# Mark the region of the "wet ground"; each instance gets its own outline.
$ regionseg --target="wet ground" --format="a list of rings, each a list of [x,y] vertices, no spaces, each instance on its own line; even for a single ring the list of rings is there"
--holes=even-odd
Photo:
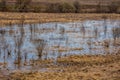
[[[3,69],[16,70],[20,69],[21,70],[28,70],[32,68],[30,64],[31,64],[31,61],[36,60],[40,60],[53,59],[55,60],[60,57],[72,55],[78,54],[76,55],[83,54],[81,55],[88,54],[97,54],[116,53],[119,48],[120,50],[120,44],[119,40],[120,34],[120,22],[118,19],[117,21],[113,20],[100,20],[102,21],[86,20],[88,21],[64,23],[56,22],[52,23],[34,24],[19,25],[1,26],[0,29],[0,67]],[[43,69],[41,70],[46,70],[44,69]]]

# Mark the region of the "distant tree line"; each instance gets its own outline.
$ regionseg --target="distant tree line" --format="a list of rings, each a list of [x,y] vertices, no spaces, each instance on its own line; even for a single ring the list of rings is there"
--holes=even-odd
[[[32,0],[16,0],[16,2],[15,3],[10,5],[10,4],[7,3],[7,0],[1,0],[0,5],[0,11],[5,12],[11,12],[9,11],[14,12],[40,12],[55,13],[120,13],[120,2],[110,2],[112,3],[107,5],[107,6],[102,4],[102,3],[99,2],[97,5],[83,5],[78,2],[79,1],[75,1],[72,3],[64,2],[60,3],[56,3],[40,4],[34,5],[32,2]]]

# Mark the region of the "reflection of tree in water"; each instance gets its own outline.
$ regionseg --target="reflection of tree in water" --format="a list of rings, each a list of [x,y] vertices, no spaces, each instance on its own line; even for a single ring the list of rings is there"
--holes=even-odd
[[[5,29],[1,29],[0,32],[0,57],[3,58],[3,67],[6,67],[7,62],[8,64],[7,60],[8,58],[12,58],[12,54],[10,53],[12,52],[11,43],[10,45],[7,39],[9,39],[5,36],[8,35]]]
[[[96,27],[94,27],[94,32],[96,40],[98,37],[98,28]]]
[[[114,40],[114,46],[118,37],[119,39],[120,37],[120,25],[119,27],[115,27],[112,29],[112,33]]]
[[[46,44],[45,40],[41,39],[35,39],[37,40],[33,40],[33,42],[37,51],[38,51],[38,58],[41,59],[42,58],[42,54]]]
[[[36,25],[34,24],[30,24],[29,30],[30,28],[31,38],[29,39],[33,40],[35,36],[35,32],[36,30],[35,29]]]
[[[89,52],[92,53],[92,38],[90,37],[87,42],[88,48],[89,48]]]
[[[65,33],[65,28],[61,26],[60,27],[60,31],[59,29],[60,32],[58,33],[62,35],[61,36],[59,40],[57,52],[58,54],[57,55],[59,56],[56,56],[60,58],[62,56],[62,52],[60,52],[61,44],[62,44],[61,41],[65,40],[65,35],[64,37]]]
[[[9,45],[7,49],[7,58],[11,57],[12,53],[12,49],[10,45]]]
[[[14,63],[18,65],[18,68],[22,67],[21,66],[22,56],[21,49],[24,43],[24,34],[25,34],[23,25],[19,27],[20,33],[19,37],[18,35],[15,35],[14,37],[15,47],[15,51],[16,55],[17,55]]]
[[[55,23],[55,29],[56,31],[58,27],[58,23]]]
[[[27,63],[28,53],[24,53],[24,65],[28,64]]]
[[[85,30],[86,32],[84,24],[82,23],[81,31],[83,35],[83,39],[85,36]]]
[[[103,16],[104,21],[103,25],[104,31],[104,35],[106,39],[107,31],[107,17],[105,16]]]
[[[4,30],[0,30],[0,43],[1,53],[1,55],[3,51],[3,56],[0,56],[4,58],[3,59],[4,63],[3,61],[4,65],[2,66],[7,67],[5,66],[6,62],[6,50],[8,46],[8,44],[6,42],[5,35],[6,31],[3,29]]]
[[[60,27],[60,34],[63,36],[65,32],[65,28],[64,27]]]

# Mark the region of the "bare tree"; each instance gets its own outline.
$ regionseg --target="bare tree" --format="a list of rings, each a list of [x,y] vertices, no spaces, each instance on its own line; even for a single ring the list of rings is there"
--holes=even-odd
[[[19,69],[21,65],[21,62],[22,58],[21,51],[22,46],[24,43],[24,30],[23,26],[20,26],[20,36],[16,36],[16,34],[14,38],[15,42],[15,47],[16,55],[15,64],[19,65],[18,66]]]

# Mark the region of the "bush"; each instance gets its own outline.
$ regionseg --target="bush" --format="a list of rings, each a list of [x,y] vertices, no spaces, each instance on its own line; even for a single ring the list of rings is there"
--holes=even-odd
[[[75,8],[72,4],[66,3],[62,3],[64,4],[60,4],[59,7],[60,12],[65,13],[74,13],[75,12]]]
[[[30,5],[31,1],[32,0],[17,0],[15,5],[16,5],[15,9],[17,10],[15,11],[22,12],[28,12],[29,10]]]
[[[75,13],[80,13],[81,11],[81,7],[79,2],[77,1],[76,0],[73,4],[75,8]]]
[[[64,2],[63,4],[62,2],[58,3],[51,3],[47,2],[38,4],[39,3],[36,3],[32,4],[32,0],[16,0],[16,3],[12,4],[8,4],[7,1],[8,0],[0,0],[0,11],[4,12],[8,11],[9,12],[42,12],[57,13],[83,13],[81,12],[88,13],[93,13],[91,12],[98,13],[120,13],[120,1],[116,2],[118,1],[111,2],[111,4],[107,5],[105,5],[99,2],[97,5],[82,5],[78,2],[80,1],[75,1],[72,3]]]
[[[49,4],[46,10],[46,12],[57,13],[74,13],[75,12],[75,8],[72,4],[66,3],[51,3],[53,4]]]
[[[101,7],[102,9],[101,4],[100,2],[99,2],[96,7],[96,11],[97,13],[101,13]]]
[[[58,13],[61,12],[59,8],[60,4],[58,3],[51,3],[51,5],[50,3],[46,9],[46,12],[54,13]]]
[[[39,13],[40,11],[41,13],[41,6],[35,6],[31,7],[33,9],[31,11]]]
[[[7,9],[6,0],[2,0],[0,4],[0,11],[4,11],[3,12],[7,11]]]
[[[109,8],[109,12],[112,13],[117,13],[118,7],[119,9],[119,4],[120,2],[113,2],[107,7]]]

